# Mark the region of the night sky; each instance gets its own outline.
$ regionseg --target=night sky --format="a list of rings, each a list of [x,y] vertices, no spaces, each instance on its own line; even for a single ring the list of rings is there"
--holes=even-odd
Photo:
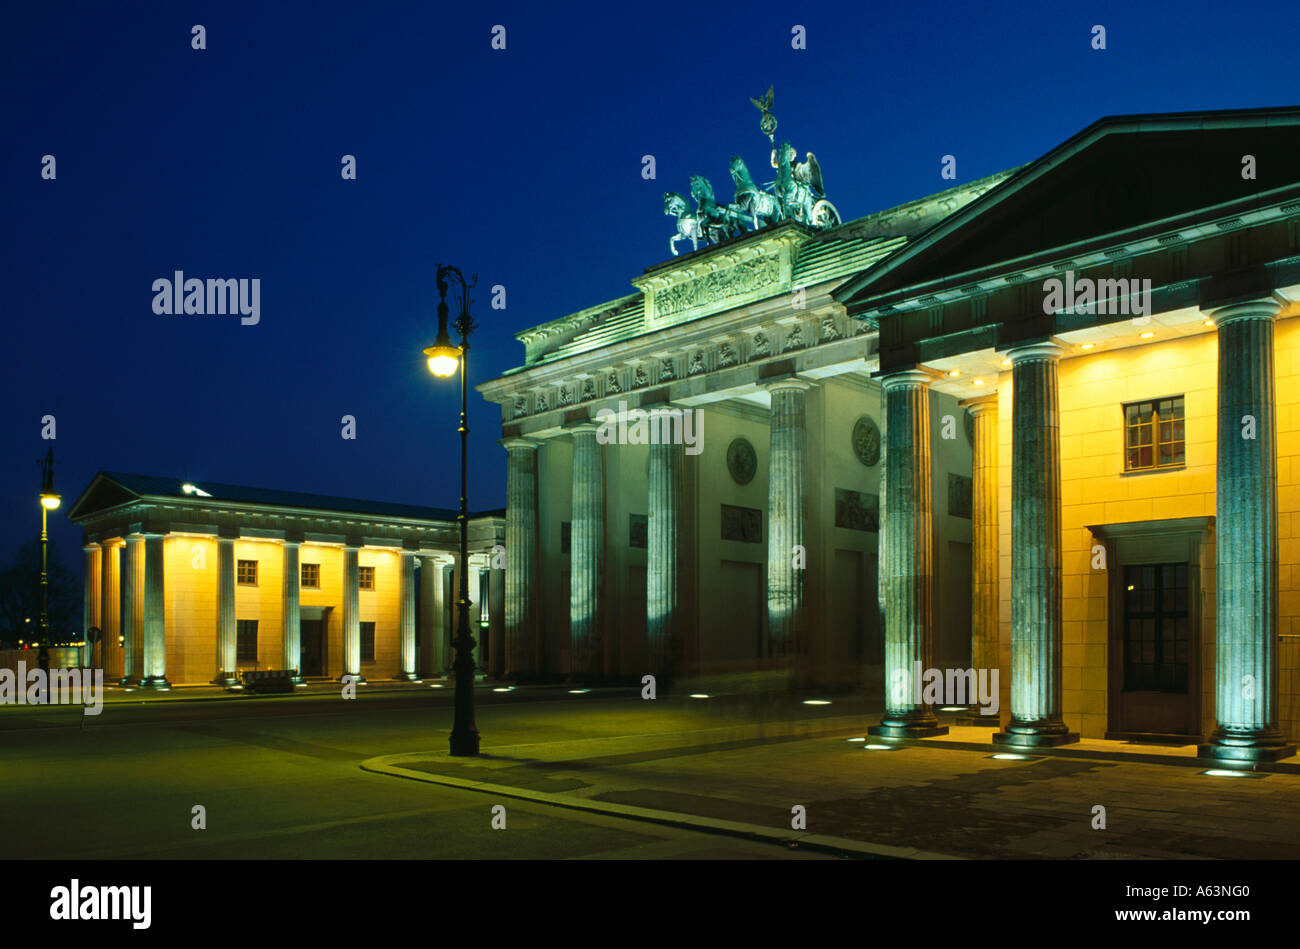
[[[631,292],[629,278],[665,258],[673,224],[661,211],[664,190],[687,191],[691,173],[709,176],[724,201],[732,195],[726,160],[738,151],[754,169],[766,162],[767,144],[750,101],[774,83],[778,136],[818,155],[831,199],[848,220],[1034,159],[1103,115],[1296,104],[1295,4],[1019,4],[796,4],[752,1],[727,4],[608,4],[616,10],[542,4],[136,4],[11,3],[0,27],[0,157],[5,245],[0,261],[4,461],[0,468],[0,564],[39,532],[40,417],[56,416],[57,486],[69,504],[101,469],[451,507],[458,503],[457,383],[428,375],[420,352],[435,336],[435,264],[447,261],[479,276],[469,382],[482,382],[523,361],[516,331]],[[195,278],[261,278],[261,323],[242,326],[238,316],[155,316],[151,284],[178,269]],[[498,410],[471,393],[471,508],[503,507],[506,481]],[[81,571],[80,534],[59,512],[51,528],[67,562]],[[957,181],[940,180],[942,155],[957,156]],[[340,178],[342,155],[356,155],[357,180]],[[1107,50],[1090,48],[1092,25],[1107,27]],[[340,438],[342,415],[356,416],[357,440]],[[808,49],[791,49],[792,25],[806,26]],[[489,308],[492,285],[506,287],[507,309]],[[490,49],[493,25],[506,26],[506,51]],[[205,25],[207,50],[191,49],[192,25]],[[643,154],[656,156],[658,179],[641,178]],[[45,154],[56,156],[57,179],[40,177]]]

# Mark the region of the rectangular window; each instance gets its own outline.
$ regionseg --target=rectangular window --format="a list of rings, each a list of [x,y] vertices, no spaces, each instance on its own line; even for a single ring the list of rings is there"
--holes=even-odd
[[[1125,429],[1125,471],[1144,471],[1183,467],[1185,463],[1185,432],[1184,397],[1178,396],[1168,398],[1124,405]]]
[[[372,566],[359,566],[359,589],[370,590],[375,589],[375,568]]]
[[[257,650],[257,642],[258,620],[237,620],[237,661],[256,663],[258,655]]]
[[[253,585],[257,585],[257,561],[253,560],[239,560],[237,563],[237,584]]]
[[[375,657],[375,622],[359,622],[361,661],[373,662]]]
[[[320,588],[320,565],[315,563],[301,563],[300,580],[300,586],[306,588]]]
[[[1123,620],[1124,664],[1124,687],[1126,691],[1153,691],[1186,694],[1188,690],[1189,630],[1190,615],[1188,566],[1184,563],[1124,566],[1124,607]]]

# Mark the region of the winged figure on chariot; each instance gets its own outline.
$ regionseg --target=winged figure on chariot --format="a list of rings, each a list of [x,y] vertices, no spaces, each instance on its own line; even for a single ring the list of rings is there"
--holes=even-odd
[[[804,162],[797,161],[797,150],[788,142],[783,142],[778,150],[775,141],[777,121],[771,110],[775,91],[771,85],[764,97],[750,100],[761,112],[760,129],[768,138],[771,146],[771,164],[776,173],[775,179],[760,187],[753,179],[742,157],[736,154],[730,158],[730,172],[735,190],[733,202],[719,205],[712,184],[702,176],[693,176],[690,192],[697,208],[692,212],[683,196],[676,192],[664,193],[664,213],[677,219],[677,233],[670,238],[670,251],[678,256],[677,243],[685,239],[691,240],[693,249],[698,249],[700,242],[715,243],[744,233],[747,227],[756,230],[765,226],[791,220],[818,231],[839,226],[842,222],[838,211],[826,197],[820,165],[812,152],[806,152]]]

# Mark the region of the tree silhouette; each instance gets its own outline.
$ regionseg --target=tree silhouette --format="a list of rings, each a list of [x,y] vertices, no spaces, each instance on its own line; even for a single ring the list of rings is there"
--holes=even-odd
[[[20,638],[29,642],[38,636],[40,610],[40,541],[32,540],[24,543],[17,550],[9,565],[0,571],[0,639],[13,648]],[[47,569],[49,582],[48,613],[51,641],[58,642],[80,639],[82,634],[82,582],[64,565],[56,543],[48,541]]]

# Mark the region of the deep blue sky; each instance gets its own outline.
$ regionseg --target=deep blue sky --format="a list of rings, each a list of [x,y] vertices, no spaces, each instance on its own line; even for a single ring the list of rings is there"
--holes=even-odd
[[[767,156],[750,98],[774,83],[781,137],[818,154],[831,197],[847,220],[940,190],[940,156],[957,156],[958,183],[1030,161],[1104,114],[1288,105],[1299,101],[1294,53],[1295,3],[1252,3],[813,4],[747,3],[670,5],[433,4],[39,3],[9,5],[0,22],[0,172],[5,244],[0,260],[4,460],[0,467],[0,562],[37,530],[41,415],[57,416],[58,487],[70,502],[99,468],[452,507],[457,502],[456,386],[427,375],[420,351],[433,340],[437,261],[479,273],[471,384],[523,361],[515,331],[630,292],[629,278],[665,258],[672,223],[662,214],[662,193],[704,173],[729,198],[728,156],[739,151],[754,168]],[[150,283],[179,269],[194,277],[260,277],[261,324],[241,327],[237,317],[154,316]],[[472,507],[502,507],[505,483],[498,410],[472,395]],[[59,515],[52,533],[79,571],[79,532]],[[488,308],[490,285],[507,287],[507,310]],[[340,179],[341,155],[357,156],[358,180]],[[1090,49],[1092,24],[1107,26],[1107,51]],[[790,49],[792,24],[807,27],[808,50]],[[58,180],[40,179],[42,155],[56,155]],[[358,440],[339,437],[343,414],[358,418]],[[640,157],[656,155],[658,180],[642,180]],[[207,27],[207,50],[191,50],[191,25]],[[507,50],[490,50],[490,29],[507,26]]]

